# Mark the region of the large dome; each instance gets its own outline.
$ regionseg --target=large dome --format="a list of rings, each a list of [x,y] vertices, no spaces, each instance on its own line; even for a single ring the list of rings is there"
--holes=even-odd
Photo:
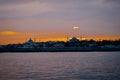
[[[71,42],[78,42],[80,40],[75,37],[73,37],[73,38],[68,41]]]

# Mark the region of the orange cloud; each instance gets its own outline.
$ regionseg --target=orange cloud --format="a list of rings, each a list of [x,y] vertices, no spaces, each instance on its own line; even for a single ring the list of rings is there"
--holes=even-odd
[[[1,32],[0,33],[2,35],[13,35],[18,34],[18,32],[12,31],[3,31]]]

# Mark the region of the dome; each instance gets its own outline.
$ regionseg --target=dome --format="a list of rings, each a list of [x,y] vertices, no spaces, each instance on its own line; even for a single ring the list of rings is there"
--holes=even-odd
[[[29,42],[33,42],[33,40],[31,38],[27,41]]]
[[[75,37],[73,37],[73,38],[68,41],[71,42],[78,42],[80,40]]]
[[[35,43],[34,42],[31,38],[25,43],[31,44]]]

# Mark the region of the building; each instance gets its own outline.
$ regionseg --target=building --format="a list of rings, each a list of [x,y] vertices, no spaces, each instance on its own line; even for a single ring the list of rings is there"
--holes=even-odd
[[[23,48],[32,48],[37,44],[30,38],[27,42],[23,44]]]
[[[73,38],[68,41],[71,42],[80,42],[78,41],[80,40],[75,37],[73,37]]]

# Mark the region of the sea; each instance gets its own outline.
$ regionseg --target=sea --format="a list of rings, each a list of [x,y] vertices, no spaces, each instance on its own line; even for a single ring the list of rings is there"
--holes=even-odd
[[[13,52],[10,52],[6,53],[0,53],[0,80],[120,80],[120,52],[28,52],[24,53],[18,52],[11,53]]]

